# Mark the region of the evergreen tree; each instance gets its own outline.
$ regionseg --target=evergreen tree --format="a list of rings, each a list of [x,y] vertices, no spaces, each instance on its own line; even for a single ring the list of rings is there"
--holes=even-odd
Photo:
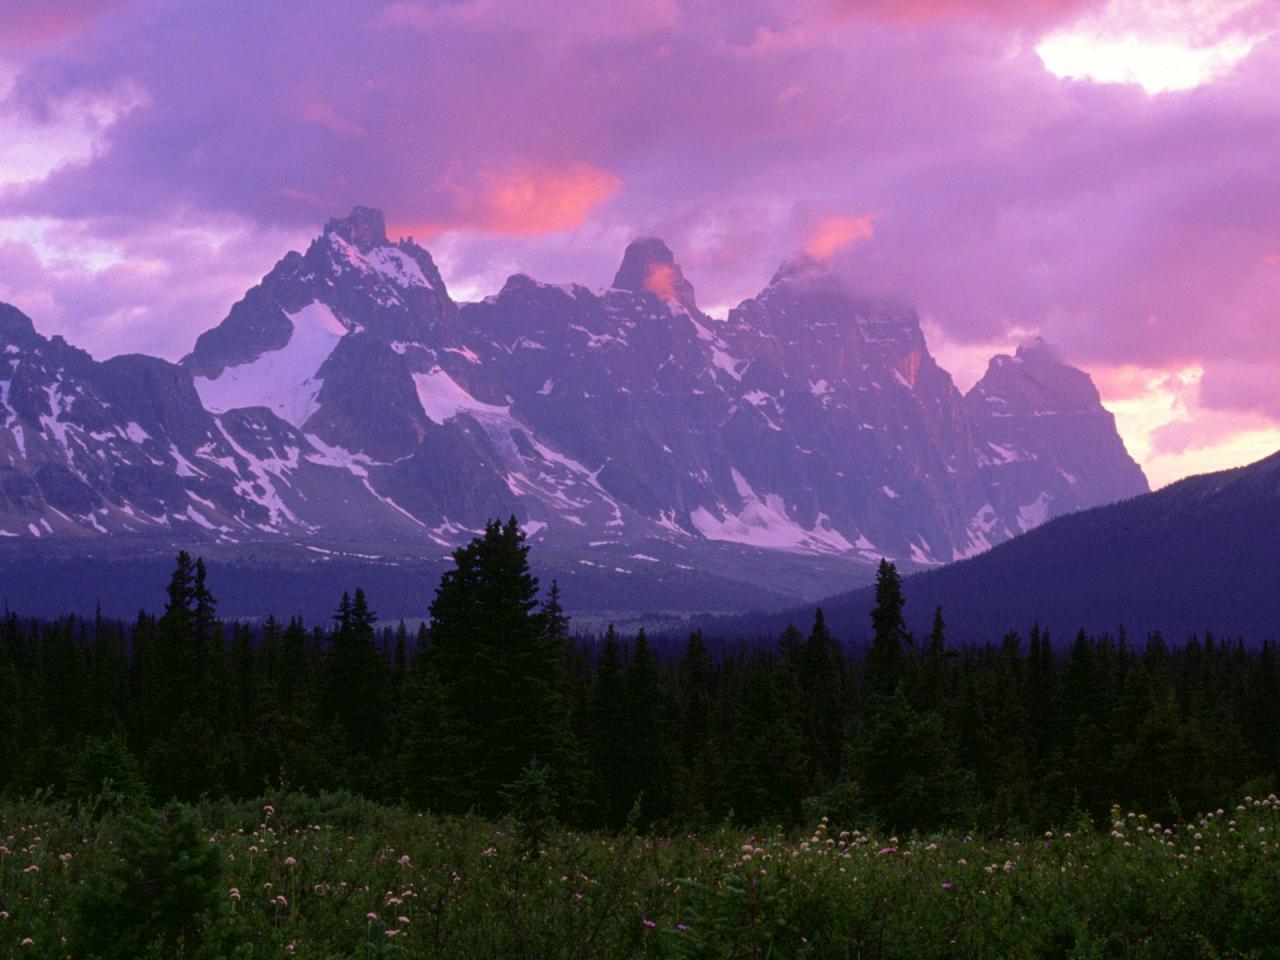
[[[871,613],[873,640],[866,657],[865,672],[865,685],[869,695],[890,695],[906,675],[906,646],[909,640],[903,615],[904,601],[900,576],[893,563],[882,559],[878,568],[875,591],[875,607]]]
[[[672,813],[671,769],[668,745],[670,740],[664,690],[656,656],[648,643],[645,631],[641,629],[636,639],[635,646],[624,673],[624,719],[621,752],[625,762],[620,771],[624,784],[622,794],[633,802],[639,801],[642,822],[649,823],[668,818]]]
[[[376,644],[375,627],[377,616],[370,608],[363,590],[357,587],[353,598],[345,593],[335,616],[336,628],[329,651],[322,714],[330,729],[335,768],[343,770],[342,783],[351,788],[358,783],[382,783],[387,773],[379,764],[387,751],[387,721],[391,702],[388,666]],[[378,793],[378,787],[372,787],[369,792]]]
[[[868,813],[891,829],[929,831],[961,820],[969,807],[973,784],[958,764],[946,741],[942,720],[936,713],[915,711],[903,690],[898,689],[892,695],[879,697],[854,749],[853,765]]]
[[[803,749],[810,758],[810,792],[820,792],[836,782],[841,772],[846,729],[842,680],[843,666],[841,653],[827,626],[822,609],[817,608],[811,631],[804,645],[800,684],[803,708],[801,712]]]
[[[601,647],[591,694],[589,755],[590,765],[596,776],[594,786],[600,819],[605,825],[616,828],[623,824],[635,797],[630,792],[627,750],[628,721],[627,714],[627,686],[624,674],[620,645],[612,623],[608,628]]]
[[[443,742],[451,745],[439,760],[453,783],[452,796],[445,801],[456,810],[476,806],[491,812],[501,807],[501,788],[514,782],[533,759],[548,767],[558,795],[573,795],[577,758],[563,697],[559,640],[549,637],[545,614],[538,609],[537,580],[529,570],[525,538],[513,516],[507,523],[489,522],[483,535],[453,553],[455,568],[444,573],[430,609],[429,651],[445,695]]]

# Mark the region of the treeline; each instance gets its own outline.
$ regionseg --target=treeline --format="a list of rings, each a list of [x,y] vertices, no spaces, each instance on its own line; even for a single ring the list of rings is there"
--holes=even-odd
[[[807,633],[791,626],[772,648],[713,654],[697,632],[677,655],[660,659],[645,636],[574,639],[555,586],[541,599],[522,534],[514,520],[495,524],[454,555],[455,567],[441,579],[422,629],[381,628],[362,590],[342,599],[332,625],[221,623],[202,562],[179,554],[162,615],[140,614],[135,623],[71,618],[44,624],[9,615],[0,634],[0,783],[10,795],[49,790],[56,796],[177,798],[250,797],[280,786],[315,792],[338,789],[436,811],[498,814],[514,805],[541,804],[574,825],[616,828],[628,823],[691,828],[723,822],[791,823],[820,814],[897,829],[1037,827],[1105,813],[1115,803],[1167,817],[1218,807],[1245,793],[1270,793],[1280,764],[1280,674],[1274,647],[1193,639],[1175,650],[1156,635],[1134,645],[1124,636],[1078,637],[1059,649],[1039,627],[986,646],[949,647],[941,610],[926,637],[907,632],[900,577],[891,563],[879,567],[872,642],[863,656],[848,656],[817,614]]]

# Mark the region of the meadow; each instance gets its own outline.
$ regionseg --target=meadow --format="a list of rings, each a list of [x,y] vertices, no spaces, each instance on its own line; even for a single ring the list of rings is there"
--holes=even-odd
[[[1084,819],[1061,830],[1003,838],[954,832],[897,836],[821,819],[802,830],[748,831],[731,828],[674,836],[630,829],[606,834],[563,830],[528,805],[521,820],[428,815],[339,794],[284,793],[259,800],[132,808],[105,801],[76,805],[42,799],[7,802],[0,810],[0,955],[8,957],[247,957],[616,958],[633,957],[778,958],[1110,957],[1211,958],[1280,956],[1280,800],[1249,798],[1178,825],[1119,809],[1101,826]]]

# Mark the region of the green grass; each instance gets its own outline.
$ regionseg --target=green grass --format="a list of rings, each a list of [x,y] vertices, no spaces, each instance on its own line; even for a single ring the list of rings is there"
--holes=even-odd
[[[190,809],[200,822],[199,844],[212,843],[222,860],[213,910],[176,944],[154,946],[154,956],[534,958],[687,957],[726,958],[1280,957],[1280,801],[1252,799],[1179,827],[1118,811],[1104,830],[1084,823],[1052,834],[1007,839],[975,836],[893,837],[822,822],[801,836],[727,829],[699,836],[606,835],[551,831],[533,857],[520,824],[426,816],[341,796],[314,798],[288,794],[250,804],[210,803]],[[118,851],[130,817],[37,801],[0,805],[0,957],[80,957],[87,890],[105,890],[120,874]],[[169,891],[150,888],[145,896],[161,904]]]

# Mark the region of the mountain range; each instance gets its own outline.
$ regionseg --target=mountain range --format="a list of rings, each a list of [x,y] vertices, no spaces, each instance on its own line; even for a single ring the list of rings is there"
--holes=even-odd
[[[964,395],[931,355],[911,306],[855,296],[819,261],[803,255],[782,265],[761,292],[717,320],[698,309],[694,287],[662,240],[640,239],[627,246],[612,284],[602,289],[543,283],[521,274],[480,302],[455,302],[430,254],[411,239],[389,240],[381,212],[359,207],[348,218],[331,220],[304,253],[288,252],[178,364],[138,354],[98,361],[58,337],[45,338],[17,308],[0,304],[0,557],[60,556],[142,557],[186,546],[226,559],[288,554],[292,561],[438,562],[493,517],[517,514],[552,574],[591,584],[597,609],[637,609],[660,584],[700,577],[694,609],[733,609],[745,593],[775,607],[865,581],[882,555],[916,570],[975,556],[1054,517],[1144,493],[1147,481],[1126,450],[1090,378],[1038,340],[992,360],[985,375]]]
[[[1035,624],[1050,630],[1055,643],[1068,644],[1080,629],[1094,635],[1130,630],[1130,641],[1141,647],[1149,633],[1158,632],[1175,645],[1194,635],[1232,641],[1241,636],[1253,643],[1280,638],[1280,452],[1248,466],[1187,478],[1150,494],[1058,518],[974,558],[906,578],[903,587],[909,629],[921,640],[929,634],[934,610],[941,606],[950,642],[996,642],[1008,631],[1026,632]],[[821,601],[827,623],[838,637],[855,645],[868,642],[875,590],[866,587]],[[806,623],[814,616],[812,604],[787,611],[707,623],[709,631],[720,637],[773,636],[791,622]]]

